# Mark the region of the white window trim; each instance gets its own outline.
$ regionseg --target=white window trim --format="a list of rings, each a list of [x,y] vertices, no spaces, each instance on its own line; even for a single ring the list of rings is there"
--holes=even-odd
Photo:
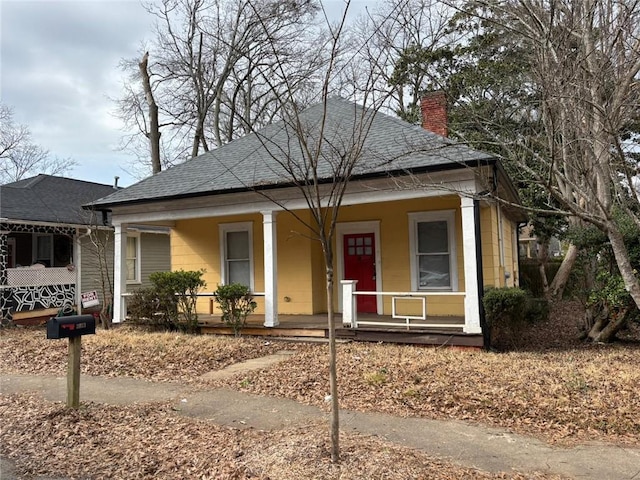
[[[412,291],[459,291],[458,282],[455,221],[455,210],[441,210],[439,211],[408,213],[409,221],[410,264],[411,284]],[[417,241],[417,224],[421,222],[433,222],[435,221],[446,221],[449,235],[450,271],[450,277],[451,285],[448,287],[440,287],[420,288],[418,282]]]
[[[220,263],[220,284],[227,284],[226,251],[226,234],[230,232],[248,232],[249,250],[249,265],[250,285],[249,285],[251,292],[255,292],[254,271],[253,231],[253,222],[236,222],[232,223],[223,223],[219,224]]]
[[[376,291],[382,291],[382,268],[381,255],[380,232],[380,221],[377,220],[373,221],[340,222],[336,226],[336,249],[338,282],[344,279],[344,236],[349,234],[370,233],[374,233],[375,251],[376,279]],[[376,307],[378,315],[383,313],[383,299],[381,295],[377,295],[376,298],[377,303]],[[338,288],[338,313],[342,312],[342,288]],[[356,291],[358,290],[356,284]]]
[[[126,281],[127,284],[142,284],[141,275],[141,238],[139,232],[131,231],[128,230],[126,234],[127,239],[130,238],[136,238],[136,278],[129,280],[128,278]],[[125,266],[128,259],[129,258],[125,258]],[[125,246],[125,252],[127,251],[126,244]]]

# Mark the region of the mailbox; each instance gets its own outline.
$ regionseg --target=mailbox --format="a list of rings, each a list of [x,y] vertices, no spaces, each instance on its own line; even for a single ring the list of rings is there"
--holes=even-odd
[[[89,334],[95,334],[95,318],[91,315],[73,315],[75,316],[59,317],[53,317],[48,320],[47,325],[47,339],[52,339],[71,338]]]

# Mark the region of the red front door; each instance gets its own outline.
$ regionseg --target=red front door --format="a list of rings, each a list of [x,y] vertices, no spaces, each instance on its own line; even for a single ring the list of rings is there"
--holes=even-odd
[[[344,235],[344,276],[346,280],[357,280],[356,291],[376,291],[376,279],[375,256],[374,233],[364,233],[362,234],[352,234]],[[375,295],[357,295],[357,311],[360,313],[377,313],[377,303]]]

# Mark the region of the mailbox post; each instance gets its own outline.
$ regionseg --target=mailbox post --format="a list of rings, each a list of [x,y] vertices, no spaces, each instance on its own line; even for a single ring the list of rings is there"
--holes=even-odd
[[[91,315],[77,315],[65,317],[53,317],[48,320],[47,325],[47,339],[56,339],[69,338],[68,359],[67,384],[67,406],[71,408],[79,408],[80,372],[81,340],[82,335],[95,334],[95,318]]]

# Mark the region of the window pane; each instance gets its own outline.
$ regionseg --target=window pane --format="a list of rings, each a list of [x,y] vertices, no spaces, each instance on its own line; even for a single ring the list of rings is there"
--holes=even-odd
[[[355,247],[349,247],[348,250],[348,255],[355,255]]]
[[[372,238],[370,237],[365,237],[364,240],[364,244],[367,245],[367,246],[372,244]]]
[[[355,245],[355,238],[352,237],[347,239],[348,243],[348,246],[352,246]]]
[[[137,237],[133,237],[129,236],[127,238],[127,254],[126,254],[128,259],[135,259],[137,255]]]
[[[362,237],[358,237],[357,239],[356,237],[356,245],[358,246],[363,245],[363,239]]]
[[[126,252],[127,274],[126,280],[130,281],[134,281],[138,280],[137,271],[137,253],[138,255],[137,247],[138,237],[128,236],[126,246]]]
[[[51,257],[52,237],[48,235],[38,236],[36,238],[37,243],[36,248],[36,258],[33,260],[36,262],[40,262],[48,267],[52,266]]]
[[[239,283],[250,287],[250,265],[248,260],[246,261],[229,261],[228,264],[228,283]]]
[[[227,232],[227,259],[232,260],[241,259],[245,260],[249,259],[249,236],[247,231],[240,231],[236,232]]]
[[[126,261],[127,269],[127,273],[126,280],[128,281],[132,281],[136,280],[136,263],[135,259],[127,259]]]
[[[427,287],[449,287],[451,283],[450,280],[449,255],[419,255],[419,286],[423,288]]]
[[[418,253],[446,253],[449,251],[448,244],[447,221],[436,221],[434,222],[420,222],[417,224],[418,238]]]

